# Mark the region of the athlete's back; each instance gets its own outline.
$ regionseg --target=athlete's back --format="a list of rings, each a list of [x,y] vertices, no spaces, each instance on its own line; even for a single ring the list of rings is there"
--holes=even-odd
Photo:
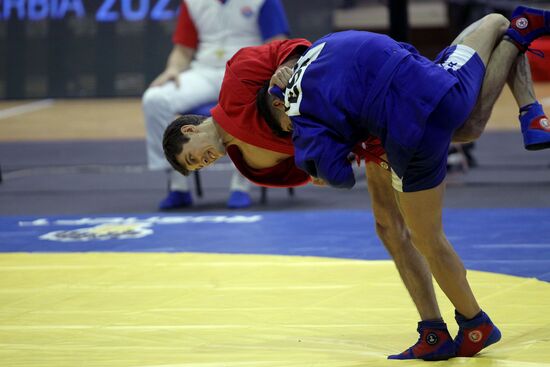
[[[344,31],[330,34],[316,41],[300,59],[296,67],[297,71],[287,87],[287,95],[286,102],[289,116],[305,115],[314,116],[321,116],[325,121],[330,121],[330,125],[346,135],[356,128],[361,118],[361,109],[366,95],[382,66],[388,58],[392,48],[401,48],[400,44],[387,36],[368,32],[352,31]]]
[[[394,169],[398,172],[402,172],[423,134],[425,122],[441,98],[456,81],[453,77],[431,61],[423,57],[410,45],[397,42],[386,36],[367,32],[347,31],[328,35],[315,42],[299,60],[285,93],[285,104],[294,126],[293,138],[297,164],[315,177],[318,172],[324,172],[325,177],[321,177],[335,186],[350,187],[354,182],[351,168],[345,164],[345,158],[355,144],[364,140],[371,134],[380,138]]]

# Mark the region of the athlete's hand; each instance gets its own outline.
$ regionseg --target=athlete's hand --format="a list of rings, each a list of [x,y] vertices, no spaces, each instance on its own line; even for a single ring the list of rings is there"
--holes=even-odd
[[[292,76],[293,70],[293,69],[287,66],[280,66],[273,75],[271,79],[270,78],[269,88],[273,87],[275,85],[284,90],[288,84],[289,81]]]
[[[175,69],[169,68],[163,72],[151,83],[150,87],[160,86],[170,81],[174,82],[176,86],[176,88],[179,88],[179,71]]]
[[[311,181],[313,185],[322,187],[327,185],[325,181],[323,179],[312,176],[309,177],[311,177]]]

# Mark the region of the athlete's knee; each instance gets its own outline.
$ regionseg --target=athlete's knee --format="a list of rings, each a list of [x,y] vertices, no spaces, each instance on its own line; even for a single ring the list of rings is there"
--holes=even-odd
[[[415,240],[413,239],[414,246],[418,251],[429,263],[433,263],[433,261],[438,261],[443,258],[447,255],[447,249],[444,248],[440,241],[434,241],[418,239]]]
[[[382,242],[392,258],[398,257],[402,254],[407,253],[407,246],[411,246],[411,244],[409,232],[403,221],[397,218],[376,218],[375,226],[377,235]]]
[[[474,141],[478,139],[482,134],[485,128],[486,124],[488,120],[488,116],[486,117],[472,118],[454,132],[452,138],[452,143],[469,143]]]
[[[423,228],[410,228],[410,233],[411,239],[414,245],[421,254],[426,257],[433,257],[438,256],[445,247],[446,237],[441,226],[423,226]]]
[[[406,227],[402,222],[398,220],[394,221],[385,221],[387,222],[376,220],[375,226],[377,235],[382,239],[400,239],[408,237],[408,231]]]
[[[509,20],[504,16],[500,14],[496,13],[492,13],[487,15],[483,18],[484,22],[485,23],[489,24],[502,34],[504,34],[508,28],[510,24]]]

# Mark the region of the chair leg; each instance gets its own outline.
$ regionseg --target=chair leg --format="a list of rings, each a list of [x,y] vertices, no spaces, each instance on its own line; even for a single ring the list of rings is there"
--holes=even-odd
[[[261,198],[260,200],[261,204],[267,204],[267,188],[265,187],[261,187]],[[293,187],[289,187],[288,190],[288,194],[290,197],[294,197],[295,193],[295,191]]]
[[[261,198],[260,200],[261,204],[265,205],[267,202],[267,188],[265,187],[261,187]]]
[[[195,184],[196,194],[197,196],[202,198],[203,194],[201,182],[200,175],[198,171],[194,171]]]

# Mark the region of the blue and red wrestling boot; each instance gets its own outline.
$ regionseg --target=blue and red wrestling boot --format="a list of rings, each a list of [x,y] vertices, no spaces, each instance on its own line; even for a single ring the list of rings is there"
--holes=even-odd
[[[550,11],[531,8],[523,6],[519,6],[514,11],[511,18],[510,25],[506,33],[506,35],[510,38],[520,51],[527,51],[532,41],[544,35],[550,34]]]
[[[537,102],[521,107],[519,116],[525,149],[530,150],[538,150],[550,148],[550,121],[544,112],[541,104]]]
[[[456,357],[472,357],[483,349],[497,342],[501,339],[501,335],[500,331],[493,323],[488,316],[488,315],[481,311],[473,318],[469,320],[455,310],[455,318],[459,326],[459,330],[454,342],[456,346]]]
[[[456,347],[447,329],[446,324],[442,321],[420,321],[417,330],[420,335],[416,344],[399,354],[388,356],[388,359],[397,359],[401,360],[410,359],[422,359],[428,361],[446,360],[456,356]]]

